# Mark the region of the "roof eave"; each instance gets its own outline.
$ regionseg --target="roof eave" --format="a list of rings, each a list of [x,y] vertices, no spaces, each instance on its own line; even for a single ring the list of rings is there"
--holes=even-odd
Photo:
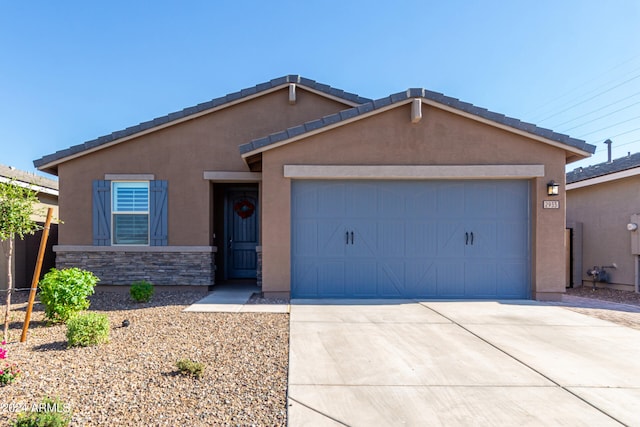
[[[241,156],[247,163],[247,159],[254,156],[278,147],[322,133],[348,124],[398,107],[412,102],[411,98],[377,109],[369,111],[348,119],[343,120],[303,133],[299,135],[269,144],[241,154]]]
[[[632,168],[607,174],[597,176],[581,180],[566,184],[566,190],[568,191],[576,189],[595,185],[613,181],[636,176],[640,176],[640,166]]]
[[[536,140],[555,147],[560,148],[566,151],[566,163],[568,163],[590,157],[593,153],[574,146],[523,130],[474,114],[452,107],[424,97],[418,97],[424,104],[492,126],[500,129]],[[374,110],[363,113],[351,118],[334,123],[288,138],[256,148],[240,155],[246,162],[248,158],[281,146],[319,134],[333,129],[407,104],[413,101],[414,97],[408,97],[408,98]],[[596,147],[585,144],[585,145],[591,147],[594,151]]]
[[[361,104],[333,94],[329,92],[324,92],[305,84],[305,80],[299,76],[298,81],[288,81],[292,76],[286,76],[287,80],[280,84],[238,98],[202,111],[196,112],[188,115],[164,122],[152,127],[101,144],[97,143],[93,146],[50,161],[44,160],[48,157],[55,156],[55,153],[34,161],[34,165],[38,170],[52,174],[57,176],[57,165],[68,161],[112,146],[151,133],[228,108],[281,90],[294,84],[302,89],[307,91],[343,104],[350,107],[354,107]],[[101,138],[87,142],[94,143]]]

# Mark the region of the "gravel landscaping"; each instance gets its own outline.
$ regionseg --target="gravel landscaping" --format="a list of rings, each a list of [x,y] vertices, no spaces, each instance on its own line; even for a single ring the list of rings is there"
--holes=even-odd
[[[101,292],[91,297],[91,311],[103,313],[109,317],[112,326],[110,343],[98,347],[67,348],[64,325],[46,326],[41,305],[36,303],[27,343],[18,343],[26,306],[26,294],[14,294],[10,342],[6,345],[7,361],[18,363],[24,374],[14,383],[1,389],[4,397],[0,402],[0,425],[6,425],[16,417],[16,412],[40,402],[44,396],[60,397],[73,412],[72,425],[156,426],[265,425],[271,426],[286,425],[286,404],[289,328],[289,314],[251,313],[183,313],[184,308],[202,298],[203,293],[172,291],[157,291],[150,303],[134,303],[124,292]],[[640,295],[632,292],[584,287],[567,290],[567,297],[589,298],[594,304],[566,304],[565,308],[640,330]],[[178,373],[175,363],[184,357],[205,364],[204,376],[198,380]],[[287,303],[287,300],[266,300],[255,294],[249,302],[257,304]],[[605,301],[627,304],[626,310],[607,305]],[[130,326],[122,327],[124,320],[128,320]]]
[[[286,424],[286,403],[289,327],[288,314],[240,313],[183,313],[182,309],[203,297],[202,293],[157,291],[150,303],[132,303],[127,292],[104,292],[92,296],[90,310],[107,314],[112,326],[110,343],[97,347],[67,349],[65,325],[45,326],[42,305],[35,306],[27,342],[19,343],[26,304],[26,294],[13,295],[15,303],[12,318],[10,342],[6,345],[7,361],[18,363],[24,375],[11,385],[2,388],[3,398],[0,404],[0,426],[17,417],[15,412],[38,403],[44,396],[59,397],[73,410],[72,425],[157,426],[264,425],[274,426]],[[202,378],[196,379],[179,374],[175,365],[176,360],[188,358],[206,365]],[[129,327],[121,327],[125,319],[129,321]]]
[[[594,291],[590,285],[577,288],[571,288],[567,289],[565,301],[569,304],[579,306],[568,306],[567,309],[621,325],[640,330],[640,294],[633,292],[604,288],[599,288]],[[609,303],[626,304],[623,306],[615,306]],[[572,297],[579,297],[579,301],[570,298]]]

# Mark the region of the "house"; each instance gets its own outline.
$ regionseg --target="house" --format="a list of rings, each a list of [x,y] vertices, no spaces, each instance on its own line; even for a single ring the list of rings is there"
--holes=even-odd
[[[52,247],[57,244],[58,192],[58,182],[51,179],[4,165],[0,165],[0,182],[12,182],[16,185],[27,187],[35,190],[38,202],[34,207],[34,214],[31,218],[44,227],[48,207],[53,208],[53,221],[51,225],[41,272],[41,276],[55,266],[55,255]],[[13,275],[15,288],[30,288],[42,236],[42,230],[32,235],[27,235],[23,240],[18,238],[15,241],[13,260]],[[5,252],[7,248],[4,243],[0,247],[0,289],[7,289],[7,265]]]
[[[640,222],[640,153],[630,154],[612,161],[610,154],[607,161],[587,167],[577,168],[566,174],[567,226],[572,232],[572,259],[574,264],[572,286],[593,285],[593,280],[586,272],[594,267],[610,267],[604,269],[606,282],[600,282],[595,285],[638,292],[640,257],[640,231],[636,228]]]
[[[159,285],[208,286],[228,280],[255,278],[265,294],[315,298],[323,297],[507,298],[558,299],[564,291],[564,187],[555,195],[547,196],[552,180],[563,187],[565,164],[590,156],[595,146],[425,89],[410,89],[375,101],[295,75],[288,75],[57,152],[33,161],[38,169],[60,177],[60,214],[65,220],[56,249],[58,267],[79,266],[95,272],[105,284],[123,285],[142,278]]]

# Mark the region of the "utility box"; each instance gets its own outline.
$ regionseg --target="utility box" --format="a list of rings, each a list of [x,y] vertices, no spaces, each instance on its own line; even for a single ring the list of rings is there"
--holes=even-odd
[[[631,253],[634,255],[640,255],[640,214],[632,214],[630,219],[630,223],[626,225],[629,231],[631,236]]]

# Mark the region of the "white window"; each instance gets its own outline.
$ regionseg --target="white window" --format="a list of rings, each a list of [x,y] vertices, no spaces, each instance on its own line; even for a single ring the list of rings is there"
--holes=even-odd
[[[116,181],[112,183],[112,243],[118,245],[149,245],[149,182],[145,181],[125,182]]]

